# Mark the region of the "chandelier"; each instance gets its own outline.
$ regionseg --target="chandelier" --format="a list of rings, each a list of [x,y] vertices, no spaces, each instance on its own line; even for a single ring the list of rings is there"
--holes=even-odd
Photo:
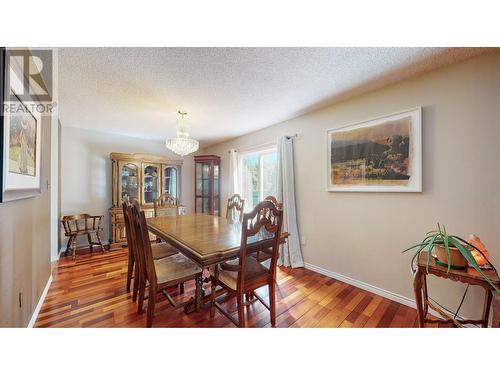
[[[184,120],[184,116],[187,115],[187,112],[183,112],[179,110],[178,112],[180,116],[177,120],[177,136],[174,138],[168,138],[165,143],[166,147],[171,150],[175,153],[184,156],[188,154],[192,153],[198,150],[199,146],[199,142],[193,139],[189,138],[189,135],[187,131],[187,127]]]

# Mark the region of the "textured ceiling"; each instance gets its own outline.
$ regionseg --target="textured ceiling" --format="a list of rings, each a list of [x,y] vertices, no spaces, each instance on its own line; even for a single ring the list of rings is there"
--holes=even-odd
[[[483,49],[461,48],[60,48],[59,53],[59,113],[62,126],[93,129],[158,140],[175,135],[176,112],[179,108],[187,111],[190,134],[205,146],[275,124],[338,101],[482,53]]]

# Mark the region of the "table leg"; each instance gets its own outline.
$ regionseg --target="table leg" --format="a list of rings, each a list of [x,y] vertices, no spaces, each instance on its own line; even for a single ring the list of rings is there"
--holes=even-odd
[[[424,318],[427,316],[428,312],[428,291],[427,286],[426,275],[424,272],[422,275],[422,279],[423,297],[423,305],[424,309],[423,310],[423,314]]]
[[[419,327],[422,328],[424,327],[424,309],[422,299],[423,274],[419,267],[417,271],[414,276],[413,284],[416,304],[417,310],[417,316]]]
[[[184,311],[187,315],[195,311],[199,311],[203,304],[210,302],[210,293],[207,293],[203,287],[203,283],[211,280],[207,277],[203,278],[201,275],[196,277],[195,282],[195,298],[192,297],[186,304],[184,307]],[[216,295],[220,297],[220,290],[218,290]]]
[[[500,328],[500,293],[495,292],[493,296],[492,307],[493,312],[492,317],[492,328]]]
[[[199,311],[201,306],[201,302],[204,296],[203,282],[203,278],[201,274],[196,277],[195,281],[196,285],[195,305],[195,311]]]
[[[487,328],[488,326],[489,314],[491,305],[492,297],[492,293],[491,289],[487,288],[487,290],[485,287],[485,297],[483,310],[482,321],[482,328]]]

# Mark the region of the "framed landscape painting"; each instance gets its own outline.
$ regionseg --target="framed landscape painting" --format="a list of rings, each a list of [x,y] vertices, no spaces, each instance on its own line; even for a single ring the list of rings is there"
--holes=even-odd
[[[0,105],[2,109],[0,116],[0,184],[1,188],[0,195],[0,202],[4,202],[32,197],[41,193],[41,142],[42,138],[41,115],[33,111],[33,102],[25,102],[19,93],[23,91],[23,84],[22,75],[16,66],[6,66],[5,54],[3,49],[0,60]],[[9,69],[9,81],[6,80],[6,69]]]
[[[327,191],[376,192],[422,192],[422,124],[421,107],[333,129],[327,130]]]
[[[36,143],[37,137],[37,120],[25,105],[21,101],[15,93],[12,97],[16,99],[16,104],[17,108],[23,108],[19,112],[9,117],[8,130],[9,134],[8,151],[9,158],[8,163],[8,171],[12,173],[28,176],[35,176],[36,167],[37,151]]]

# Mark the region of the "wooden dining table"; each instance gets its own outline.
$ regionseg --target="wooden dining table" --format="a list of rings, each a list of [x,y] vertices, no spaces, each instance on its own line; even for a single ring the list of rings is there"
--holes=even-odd
[[[171,216],[162,216],[147,219],[148,230],[176,248],[182,253],[203,268],[209,267],[237,257],[240,249],[242,223],[237,221],[218,216],[199,213],[192,214]],[[193,304],[186,305],[185,310],[187,313],[192,311],[196,305],[200,306],[204,295],[203,282],[207,282],[208,278],[197,283],[196,287],[201,292],[197,294],[201,298],[193,300]],[[281,232],[281,242],[284,243],[289,234],[286,232]]]

